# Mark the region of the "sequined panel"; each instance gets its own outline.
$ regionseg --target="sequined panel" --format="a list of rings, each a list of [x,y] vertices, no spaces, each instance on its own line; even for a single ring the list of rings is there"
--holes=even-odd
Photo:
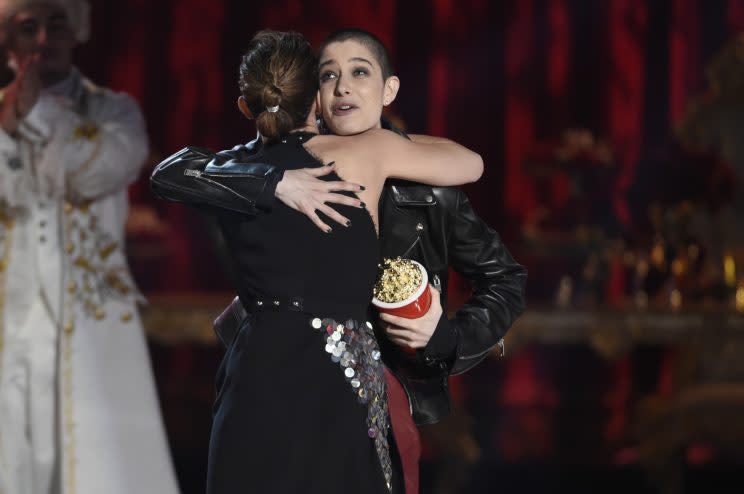
[[[388,488],[391,489],[392,469],[387,436],[389,427],[386,387],[379,347],[370,322],[360,324],[353,320],[340,323],[332,319],[313,318],[310,324],[314,329],[319,331],[325,344],[325,349],[333,362],[338,363],[346,379],[359,402],[367,407],[367,434],[374,442],[375,447]]]

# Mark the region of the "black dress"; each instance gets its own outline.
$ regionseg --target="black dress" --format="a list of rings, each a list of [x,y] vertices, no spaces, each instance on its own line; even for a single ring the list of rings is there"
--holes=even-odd
[[[251,314],[225,355],[223,378],[217,399],[210,446],[207,494],[255,493],[260,494],[304,493],[309,494],[389,494],[392,480],[385,385],[378,346],[366,317],[379,260],[378,242],[371,217],[365,209],[333,206],[353,222],[349,228],[337,226],[330,234],[322,232],[307,217],[278,202],[270,214],[254,217],[221,212],[217,218],[230,253],[238,294]],[[284,140],[266,145],[254,159],[291,169],[321,166],[302,146],[313,134],[292,134]]]

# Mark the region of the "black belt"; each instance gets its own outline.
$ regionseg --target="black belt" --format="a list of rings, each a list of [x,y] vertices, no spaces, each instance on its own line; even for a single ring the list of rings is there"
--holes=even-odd
[[[247,313],[259,311],[284,311],[305,312],[305,299],[302,297],[252,297],[242,296],[240,300],[244,309]]]
[[[240,300],[246,313],[250,313],[266,311],[286,311],[306,313],[315,316],[323,317],[333,314],[349,317],[354,315],[358,315],[360,307],[360,303],[348,303],[332,300],[307,297],[291,296],[286,297],[266,296],[257,296],[241,295]]]
[[[226,347],[233,340],[247,316],[252,313],[268,311],[278,312],[283,311],[306,313],[315,317],[326,317],[333,314],[348,317],[352,317],[358,312],[359,304],[348,304],[319,299],[295,296],[285,297],[259,297],[245,295],[241,297],[235,297],[229,307],[215,319],[214,324],[215,332]]]

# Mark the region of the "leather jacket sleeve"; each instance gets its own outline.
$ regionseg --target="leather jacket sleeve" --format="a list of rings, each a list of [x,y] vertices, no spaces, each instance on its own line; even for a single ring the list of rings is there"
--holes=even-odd
[[[235,211],[246,214],[254,214],[272,209],[276,186],[283,176],[283,171],[271,165],[261,162],[257,155],[260,150],[260,141],[256,140],[246,145],[237,146],[232,149],[215,153],[205,148],[187,147],[169,157],[156,166],[150,178],[151,189],[162,198],[192,205],[213,207]]]
[[[247,214],[257,214],[263,211],[270,211],[276,201],[275,196],[277,184],[283,177],[283,171],[265,163],[259,166],[255,163],[249,165],[261,151],[262,140],[258,138],[245,145],[239,145],[229,150],[214,153],[207,149],[196,147],[187,147],[164,160],[154,170],[150,178],[151,190],[164,199],[195,205],[208,206],[228,209]],[[383,118],[382,126],[404,136],[406,135]],[[244,180],[229,180],[238,177]]]
[[[473,283],[474,292],[465,305],[458,311],[453,319],[442,318],[430,341],[431,348],[427,347],[426,354],[435,353],[438,345],[445,354],[452,343],[452,334],[457,345],[454,355],[447,359],[450,374],[458,374],[467,371],[483,360],[500,341],[514,321],[524,311],[527,270],[515,261],[504,245],[498,233],[489,227],[474,211],[467,197],[462,191],[458,191],[456,208],[447,208],[451,213],[450,219],[452,227],[449,242],[448,260],[451,267],[465,278]]]

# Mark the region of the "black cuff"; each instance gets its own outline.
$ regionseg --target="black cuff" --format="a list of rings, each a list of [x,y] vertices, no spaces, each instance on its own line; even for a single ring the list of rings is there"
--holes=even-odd
[[[267,176],[266,176],[263,188],[256,199],[255,205],[258,208],[265,211],[271,211],[275,202],[276,198],[275,199],[276,188],[279,182],[283,179],[284,169],[279,169],[278,167]]]
[[[454,327],[447,317],[446,312],[443,311],[436,328],[424,350],[424,357],[427,362],[436,361],[452,361],[455,356],[457,348],[457,339]]]

